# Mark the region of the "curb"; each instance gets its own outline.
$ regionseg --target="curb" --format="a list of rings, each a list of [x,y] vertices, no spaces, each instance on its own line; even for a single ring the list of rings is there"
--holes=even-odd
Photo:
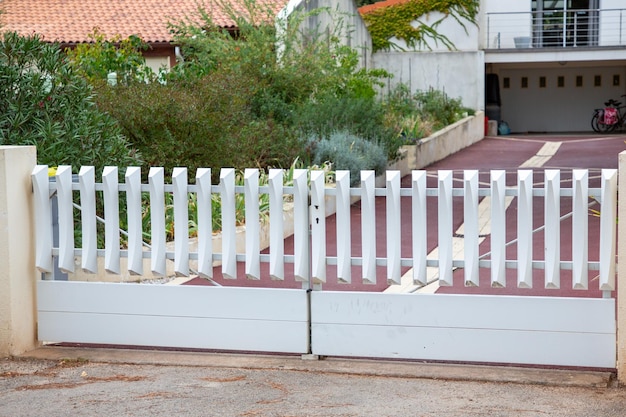
[[[475,382],[508,383],[591,388],[607,388],[613,385],[613,372],[607,371],[571,370],[540,368],[526,368],[514,366],[499,366],[379,360],[364,359],[326,358],[319,359],[313,355],[295,356],[275,355],[216,353],[208,352],[191,352],[133,349],[46,346],[23,354],[20,358],[44,360],[79,359],[99,363],[110,363],[144,365],[212,367],[217,368],[236,368],[262,370],[280,370],[302,372],[333,373],[338,374],[395,378],[409,378]]]

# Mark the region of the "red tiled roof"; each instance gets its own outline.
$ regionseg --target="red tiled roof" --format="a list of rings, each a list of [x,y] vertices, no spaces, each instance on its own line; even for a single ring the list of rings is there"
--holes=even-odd
[[[5,31],[14,31],[24,35],[36,33],[40,35],[47,41],[65,43],[82,43],[91,41],[88,36],[96,28],[109,39],[119,34],[123,38],[133,35],[138,35],[147,43],[171,42],[173,37],[168,28],[168,23],[174,23],[187,18],[198,20],[198,8],[201,4],[218,25],[225,28],[233,28],[235,23],[217,4],[216,0],[32,0],[0,0],[0,30]],[[277,13],[286,4],[287,0],[260,0]],[[238,10],[244,9],[239,6]]]
[[[379,1],[379,2],[363,6],[358,9],[359,13],[363,15],[371,12],[377,9],[389,7],[391,6],[409,2],[410,0],[387,0],[385,1]]]

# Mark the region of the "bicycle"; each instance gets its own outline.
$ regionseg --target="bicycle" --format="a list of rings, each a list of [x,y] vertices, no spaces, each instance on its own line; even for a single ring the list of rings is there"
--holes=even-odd
[[[605,104],[605,108],[595,109],[591,121],[591,126],[594,131],[598,133],[610,133],[619,127],[623,127],[626,122],[626,114],[623,110],[626,106],[622,106],[622,103],[610,98]],[[626,97],[626,95],[622,95],[621,97]]]

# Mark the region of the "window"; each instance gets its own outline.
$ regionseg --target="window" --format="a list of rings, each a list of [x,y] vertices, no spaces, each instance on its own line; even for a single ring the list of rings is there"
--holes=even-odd
[[[522,77],[521,80],[521,88],[526,89],[524,88],[528,88],[528,77]]]
[[[510,78],[508,77],[504,77],[503,80],[503,88],[508,89],[510,88]]]
[[[540,78],[539,76],[539,87],[542,88],[546,88],[546,78],[545,76],[541,76]]]
[[[601,75],[595,75],[594,78],[594,86],[597,87],[601,87],[602,83],[602,79]]]
[[[531,0],[533,24],[532,32],[533,36],[533,47],[563,47],[594,46],[598,44],[598,25],[599,17],[598,12],[600,0]]]
[[[619,74],[615,74],[614,76],[613,74],[613,86],[620,86],[620,76]]]
[[[577,75],[576,78],[576,87],[583,87],[583,76],[581,75]]]
[[[558,76],[557,81],[557,85],[560,89],[561,88],[565,86],[565,77],[563,76]]]

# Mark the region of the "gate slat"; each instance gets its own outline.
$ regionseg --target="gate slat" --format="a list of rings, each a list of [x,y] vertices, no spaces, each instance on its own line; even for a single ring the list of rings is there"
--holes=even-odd
[[[34,213],[36,236],[36,248],[35,252],[36,258],[36,266],[39,271],[45,273],[51,273],[53,269],[53,258],[52,254],[53,240],[53,235],[51,215],[50,188],[49,182],[48,165],[37,165],[32,172],[31,177],[33,185],[34,199]]]
[[[588,170],[577,169],[572,171],[573,182],[572,187],[573,191],[572,202],[573,215],[572,220],[572,260],[573,264],[572,281],[572,287],[575,289],[588,289],[588,270],[587,266],[588,258]]]
[[[361,171],[361,220],[362,272],[362,278],[364,283],[376,283],[376,228],[375,205],[375,171]]]
[[[412,172],[412,240],[413,262],[413,282],[415,285],[424,286],[428,284],[427,273],[427,221],[426,198],[426,184],[427,172],[422,170]]]
[[[213,225],[212,212],[211,177],[212,173],[210,168],[199,168],[196,172],[197,197],[198,223],[198,274],[204,278],[213,278],[213,252],[212,237]]]
[[[386,240],[387,252],[387,280],[389,284],[401,284],[401,220],[400,180],[401,178],[400,171],[387,171],[386,176],[386,212],[387,234]]]
[[[188,203],[187,180],[187,168],[177,167],[173,169],[172,178],[174,209],[174,218],[175,260],[174,259],[175,273],[178,276],[189,276],[189,222]]]
[[[438,197],[439,201],[438,210],[438,238],[439,270],[439,285],[444,286],[449,286],[453,285],[453,255],[452,236],[453,232],[452,189],[452,185],[453,174],[451,170],[441,170],[438,174]]]
[[[464,243],[464,261],[465,265],[464,274],[465,286],[479,286],[479,243],[478,208],[478,170],[469,170],[464,172]]]
[[[506,286],[506,208],[505,202],[506,184],[506,170],[492,170],[491,173],[491,286],[501,288]]]
[[[71,166],[64,165],[58,167],[56,175],[57,189],[58,213],[59,239],[59,253],[58,262],[59,270],[65,273],[74,273],[74,233],[73,210],[72,175]]]
[[[614,169],[606,169],[602,171],[602,182],[601,191],[602,195],[601,206],[600,231],[600,289],[604,291],[611,291],[615,290],[616,247],[617,205],[617,186],[618,172]]]
[[[311,237],[312,277],[314,283],[322,283],[326,282],[326,229],[325,206],[325,185],[324,172],[316,170],[311,172],[311,204],[312,208],[311,217]]]
[[[532,288],[533,233],[533,170],[518,170],[518,206],[517,229],[518,239],[517,248],[518,288]]]
[[[259,239],[260,233],[259,204],[259,169],[246,169],[244,172],[244,191],[245,207],[246,229],[245,245],[246,249],[245,260],[245,271],[247,279],[256,280],[260,280],[260,243]]]
[[[339,282],[351,283],[351,232],[350,199],[350,171],[344,170],[338,170],[336,173],[336,229],[337,251],[337,278]]]
[[[166,276],[166,240],[165,217],[165,203],[164,180],[164,168],[160,167],[152,167],[149,171],[148,177],[150,201],[151,244],[151,270],[153,275],[161,277]]]
[[[304,169],[296,169],[293,176],[294,186],[294,251],[295,255],[294,266],[294,273],[296,280],[303,281],[308,281],[310,276],[309,257],[309,229],[308,198],[308,170]]]
[[[126,192],[126,200],[128,227],[128,270],[131,275],[143,275],[142,243],[142,224],[141,201],[141,172],[139,167],[128,167],[125,174]]]
[[[222,229],[222,275],[227,279],[237,279],[236,251],[236,206],[235,183],[235,170],[232,168],[223,168],[220,172],[220,185],[221,207]]]
[[[545,214],[544,218],[545,226],[544,234],[545,248],[545,287],[558,289],[560,286],[560,201],[560,170],[545,170]]]
[[[80,195],[81,215],[82,245],[81,264],[83,271],[94,274],[98,271],[97,262],[97,240],[96,217],[95,175],[95,168],[92,166],[82,166],[78,174]]]
[[[284,230],[283,207],[283,169],[270,169],[268,182],[270,195],[270,267],[269,265],[271,279],[276,280],[284,280]]]
[[[105,270],[110,273],[116,274],[120,275],[120,242],[119,219],[119,199],[118,168],[110,166],[104,168],[102,176],[105,222]]]

